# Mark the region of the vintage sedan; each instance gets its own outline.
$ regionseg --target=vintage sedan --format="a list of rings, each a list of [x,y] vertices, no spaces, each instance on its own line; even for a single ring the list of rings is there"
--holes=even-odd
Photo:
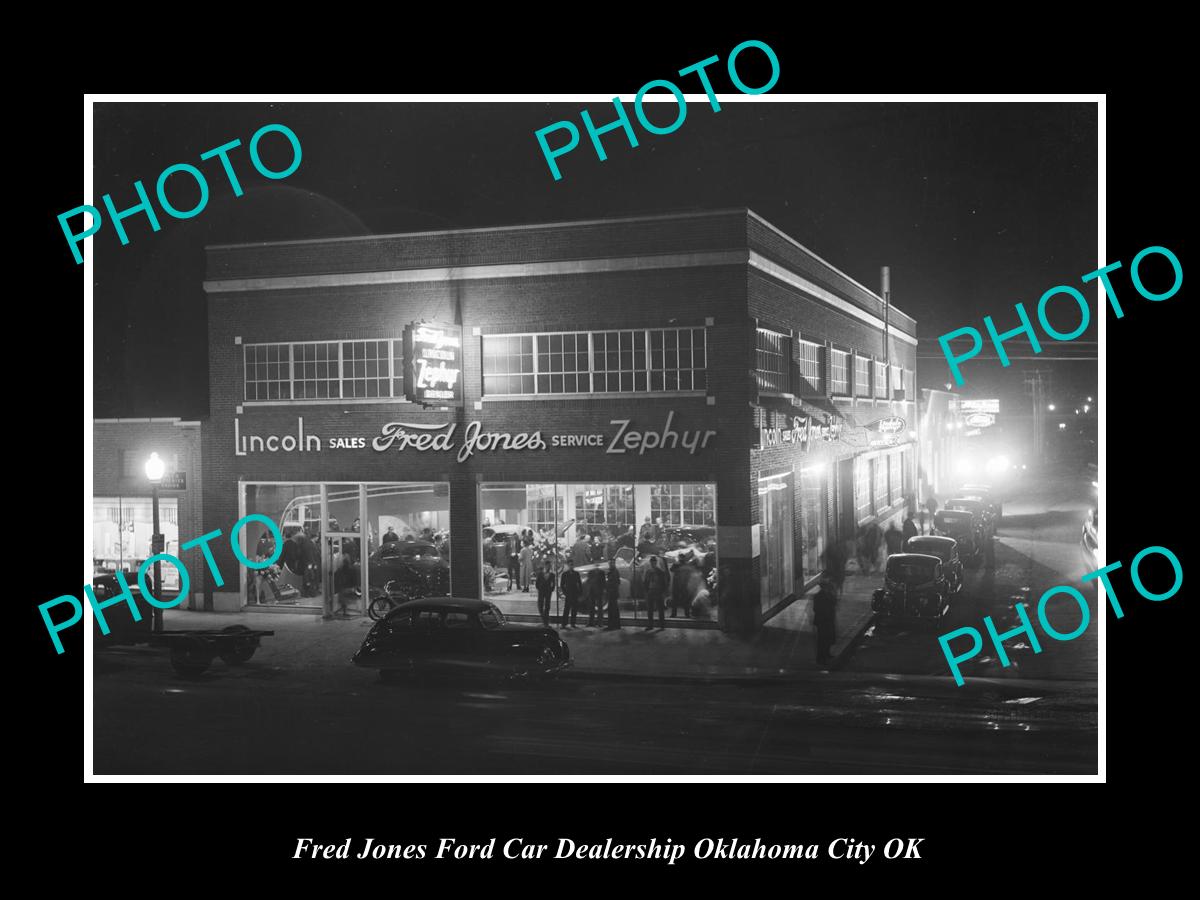
[[[498,674],[513,678],[535,679],[555,675],[572,664],[568,645],[550,628],[509,623],[499,609],[489,601],[443,597],[421,599],[401,604],[372,627],[352,661],[357,666],[377,669],[386,681],[403,674],[427,672]]]
[[[964,510],[970,512],[974,515],[980,541],[984,540],[995,533],[995,523],[994,516],[989,504],[976,497],[957,497],[947,500],[945,508],[952,510]]]
[[[913,553],[899,553],[889,557],[886,565],[884,587],[875,591],[872,600],[872,610],[882,616],[927,619],[940,619],[949,611],[950,588],[942,562],[937,556]]]
[[[369,584],[382,586],[390,582],[401,584],[411,591],[426,596],[444,596],[449,594],[449,563],[434,544],[424,541],[407,540],[385,543],[369,556]]]
[[[973,513],[967,510],[939,509],[934,516],[934,531],[936,535],[950,537],[957,541],[959,552],[962,558],[974,561],[982,558],[982,543],[980,539],[980,528]]]
[[[959,492],[962,497],[983,500],[992,513],[994,521],[997,526],[1001,523],[1003,515],[1003,503],[999,492],[994,489],[989,485],[976,483],[967,483],[962,485]]]
[[[958,553],[957,543],[954,539],[942,536],[919,535],[907,539],[903,545],[903,552],[935,556],[940,559],[952,594],[960,592],[964,586],[963,565]]]

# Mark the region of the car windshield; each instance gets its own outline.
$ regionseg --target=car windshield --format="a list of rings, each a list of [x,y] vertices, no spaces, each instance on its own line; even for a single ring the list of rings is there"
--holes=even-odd
[[[495,629],[505,624],[505,619],[502,612],[495,605],[489,605],[479,612],[479,620],[482,626],[486,629]]]
[[[887,577],[892,580],[911,583],[930,580],[933,578],[934,568],[936,564],[934,560],[894,558],[888,560],[886,572]]]
[[[923,541],[911,541],[908,549],[915,553],[919,553],[937,556],[943,559],[947,559],[949,552],[949,548],[944,545],[938,543]]]

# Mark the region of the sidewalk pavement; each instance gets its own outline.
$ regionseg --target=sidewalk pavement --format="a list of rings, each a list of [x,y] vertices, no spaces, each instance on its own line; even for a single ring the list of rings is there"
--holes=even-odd
[[[641,626],[627,626],[617,631],[583,627],[558,629],[560,635],[569,644],[574,664],[568,674],[629,679],[739,680],[769,678],[818,670],[812,621],[811,598],[814,588],[768,621],[756,634],[746,637],[713,629],[675,628],[647,631]],[[348,664],[373,622],[364,616],[324,621],[319,615],[287,614],[247,611],[232,613],[203,612],[176,608],[164,612],[164,625],[168,630],[221,628],[233,624],[276,631],[273,637],[264,638],[252,664],[285,668],[307,668]],[[871,622],[871,592],[882,583],[882,576],[849,574],[837,607],[837,640],[833,648],[834,670]]]

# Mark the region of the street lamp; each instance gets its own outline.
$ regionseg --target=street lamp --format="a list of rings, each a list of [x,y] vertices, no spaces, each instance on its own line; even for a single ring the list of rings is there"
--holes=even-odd
[[[158,487],[165,473],[165,465],[156,452],[152,452],[145,464],[145,472],[152,485],[152,521],[151,552],[152,557],[164,551],[163,536],[160,532],[160,520]],[[161,600],[161,561],[156,559],[153,565],[153,592],[156,600]],[[159,633],[163,631],[163,618],[162,609],[155,605],[153,609],[153,631]]]
[[[1055,404],[1052,403],[1048,405],[1047,409],[1052,412],[1056,410]]]

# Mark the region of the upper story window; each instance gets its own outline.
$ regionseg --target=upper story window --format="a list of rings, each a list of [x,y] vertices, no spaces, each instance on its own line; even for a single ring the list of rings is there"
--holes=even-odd
[[[672,328],[523,334],[487,335],[483,337],[483,394],[489,396],[594,393],[633,393],[705,390],[706,386],[706,349],[704,328]]]
[[[768,393],[790,393],[791,337],[788,335],[758,327],[756,337],[756,379],[759,390]]]
[[[846,396],[850,394],[849,375],[849,353],[830,348],[830,369],[831,391],[834,395]]]
[[[801,376],[812,391],[819,394],[823,392],[823,383],[820,358],[821,345],[805,340],[798,340],[797,345],[797,362]]]
[[[891,365],[892,385],[892,394],[893,398],[897,398],[903,395],[904,389],[903,369],[899,366]]]
[[[302,342],[244,345],[245,401],[317,401],[347,399],[382,399],[403,398],[402,340],[389,338],[367,340]]]
[[[876,398],[886,399],[888,396],[887,373],[887,364],[877,361],[874,364],[874,394]]]
[[[856,353],[855,358],[854,393],[857,397],[866,397],[870,396],[870,385],[869,381],[870,373],[870,365],[871,361],[866,357]]]

